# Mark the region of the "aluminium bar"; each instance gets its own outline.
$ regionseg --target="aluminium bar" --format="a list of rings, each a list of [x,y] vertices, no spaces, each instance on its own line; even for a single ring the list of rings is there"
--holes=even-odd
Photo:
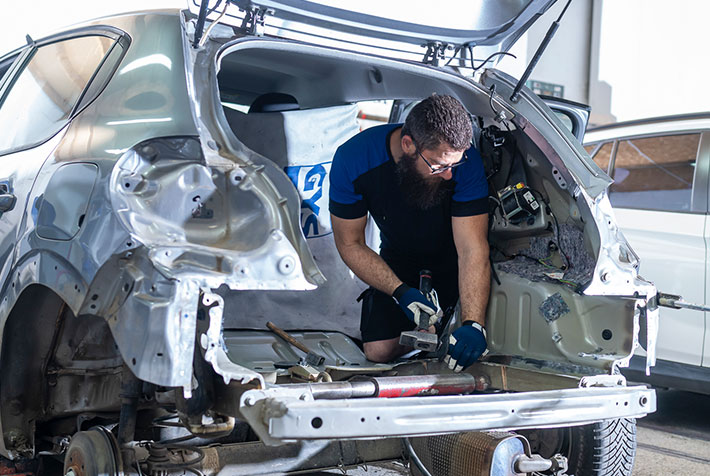
[[[431,435],[452,432],[550,427],[580,425],[608,419],[640,417],[656,410],[655,391],[644,386],[631,387],[598,387],[515,393],[503,393],[461,396],[415,397],[400,399],[363,398],[359,399],[326,400],[298,399],[292,393],[279,396],[277,392],[247,391],[241,396],[240,411],[247,421],[268,444],[279,444],[284,441],[306,439],[333,439]]]

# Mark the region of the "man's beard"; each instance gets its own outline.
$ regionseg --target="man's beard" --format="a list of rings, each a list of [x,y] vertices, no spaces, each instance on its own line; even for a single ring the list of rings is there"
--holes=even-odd
[[[416,168],[416,157],[404,154],[395,166],[395,170],[398,183],[406,201],[417,209],[424,210],[430,209],[439,205],[451,196],[454,183],[450,180],[446,180],[435,176],[425,177]]]

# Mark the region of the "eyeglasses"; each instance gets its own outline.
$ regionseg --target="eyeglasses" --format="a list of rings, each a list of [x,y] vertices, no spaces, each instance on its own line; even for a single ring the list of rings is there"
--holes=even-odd
[[[421,153],[417,147],[417,153],[427,165],[430,169],[432,175],[437,175],[445,172],[461,165],[467,161],[467,155],[464,151],[462,158],[456,163],[445,166],[441,166],[435,169],[431,164]]]

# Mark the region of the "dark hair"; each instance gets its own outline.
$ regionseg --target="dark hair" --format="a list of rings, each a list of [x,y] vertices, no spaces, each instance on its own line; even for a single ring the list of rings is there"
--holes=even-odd
[[[434,94],[418,103],[411,111],[404,122],[401,134],[410,136],[419,149],[434,149],[444,142],[454,149],[459,150],[469,149],[472,139],[472,125],[470,117],[461,103],[452,96]]]

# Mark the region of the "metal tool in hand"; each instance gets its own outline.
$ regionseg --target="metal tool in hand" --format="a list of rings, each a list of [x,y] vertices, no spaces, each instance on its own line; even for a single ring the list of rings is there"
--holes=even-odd
[[[438,344],[438,338],[436,334],[428,332],[428,329],[436,323],[441,315],[441,310],[438,299],[438,296],[432,285],[431,271],[423,270],[420,273],[419,291],[429,300],[436,305],[436,313],[428,316],[428,319],[421,315],[416,329],[411,331],[405,331],[401,333],[399,343],[402,345],[429,352],[433,352],[437,350]]]
[[[315,366],[319,366],[323,364],[325,360],[325,357],[312,351],[307,347],[285,331],[276,326],[271,322],[267,322],[267,327],[290,344],[307,354],[306,355],[305,361],[307,365]]]

